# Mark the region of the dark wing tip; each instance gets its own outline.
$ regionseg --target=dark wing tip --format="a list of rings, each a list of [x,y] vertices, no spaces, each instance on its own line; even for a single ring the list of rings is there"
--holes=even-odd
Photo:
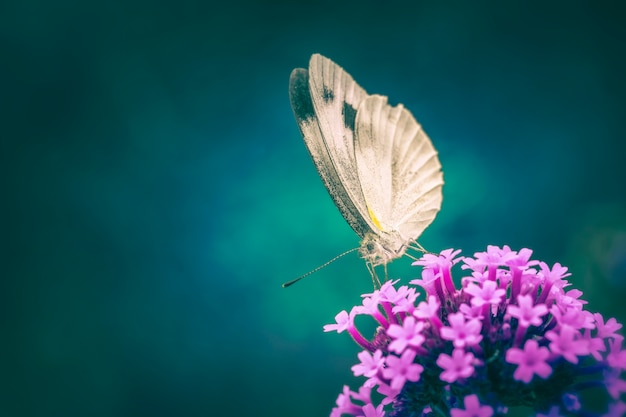
[[[309,89],[308,76],[308,70],[301,68],[296,68],[291,73],[289,85],[289,91],[291,107],[295,115],[298,120],[308,120],[314,117],[315,113]]]

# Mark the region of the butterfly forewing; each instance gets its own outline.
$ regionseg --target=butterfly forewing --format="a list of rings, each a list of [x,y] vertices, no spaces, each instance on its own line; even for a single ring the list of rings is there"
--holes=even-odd
[[[309,89],[309,79],[307,70],[299,68],[292,71],[290,79],[290,98],[292,109],[310,155],[324,184],[340,212],[350,225],[363,224],[359,211],[350,198],[335,168],[327,147],[314,109]]]
[[[343,69],[330,60],[318,54],[311,56],[309,68],[309,86],[310,94],[323,142],[333,166],[327,168],[334,170],[342,184],[345,194],[340,199],[349,199],[355,210],[350,210],[350,215],[344,217],[359,236],[363,237],[373,226],[368,218],[363,216],[367,209],[358,178],[354,153],[354,125],[358,106],[368,94]],[[305,142],[309,147],[309,141],[305,136]],[[329,189],[331,196],[333,192]]]

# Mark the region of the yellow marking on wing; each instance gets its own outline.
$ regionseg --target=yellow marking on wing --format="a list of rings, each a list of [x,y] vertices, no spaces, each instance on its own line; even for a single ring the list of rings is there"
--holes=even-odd
[[[377,218],[369,206],[367,206],[368,210],[368,213],[370,218],[373,222],[376,227],[380,230],[382,230],[382,226]]]

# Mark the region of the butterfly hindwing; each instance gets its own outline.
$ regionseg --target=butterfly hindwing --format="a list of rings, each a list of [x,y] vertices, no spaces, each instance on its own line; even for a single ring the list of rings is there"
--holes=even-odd
[[[443,178],[436,152],[430,140],[408,110],[401,105],[393,106],[389,105],[385,96],[371,95],[360,104],[356,121],[355,154],[361,187],[370,212],[378,221],[383,231],[397,231],[404,238],[402,243],[416,239],[434,219],[441,205]]]

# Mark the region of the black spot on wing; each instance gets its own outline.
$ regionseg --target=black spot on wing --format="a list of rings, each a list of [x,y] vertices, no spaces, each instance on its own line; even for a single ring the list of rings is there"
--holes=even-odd
[[[291,107],[297,120],[302,121],[307,121],[315,117],[315,112],[309,90],[308,75],[308,71],[304,69],[299,68],[293,70],[290,77],[289,91]]]
[[[323,99],[326,103],[327,102],[334,100],[335,97],[333,91],[329,89],[325,84],[323,87]]]
[[[355,129],[355,123],[357,110],[348,103],[344,101],[343,105],[343,109],[342,109],[345,127],[352,130],[353,132]]]

